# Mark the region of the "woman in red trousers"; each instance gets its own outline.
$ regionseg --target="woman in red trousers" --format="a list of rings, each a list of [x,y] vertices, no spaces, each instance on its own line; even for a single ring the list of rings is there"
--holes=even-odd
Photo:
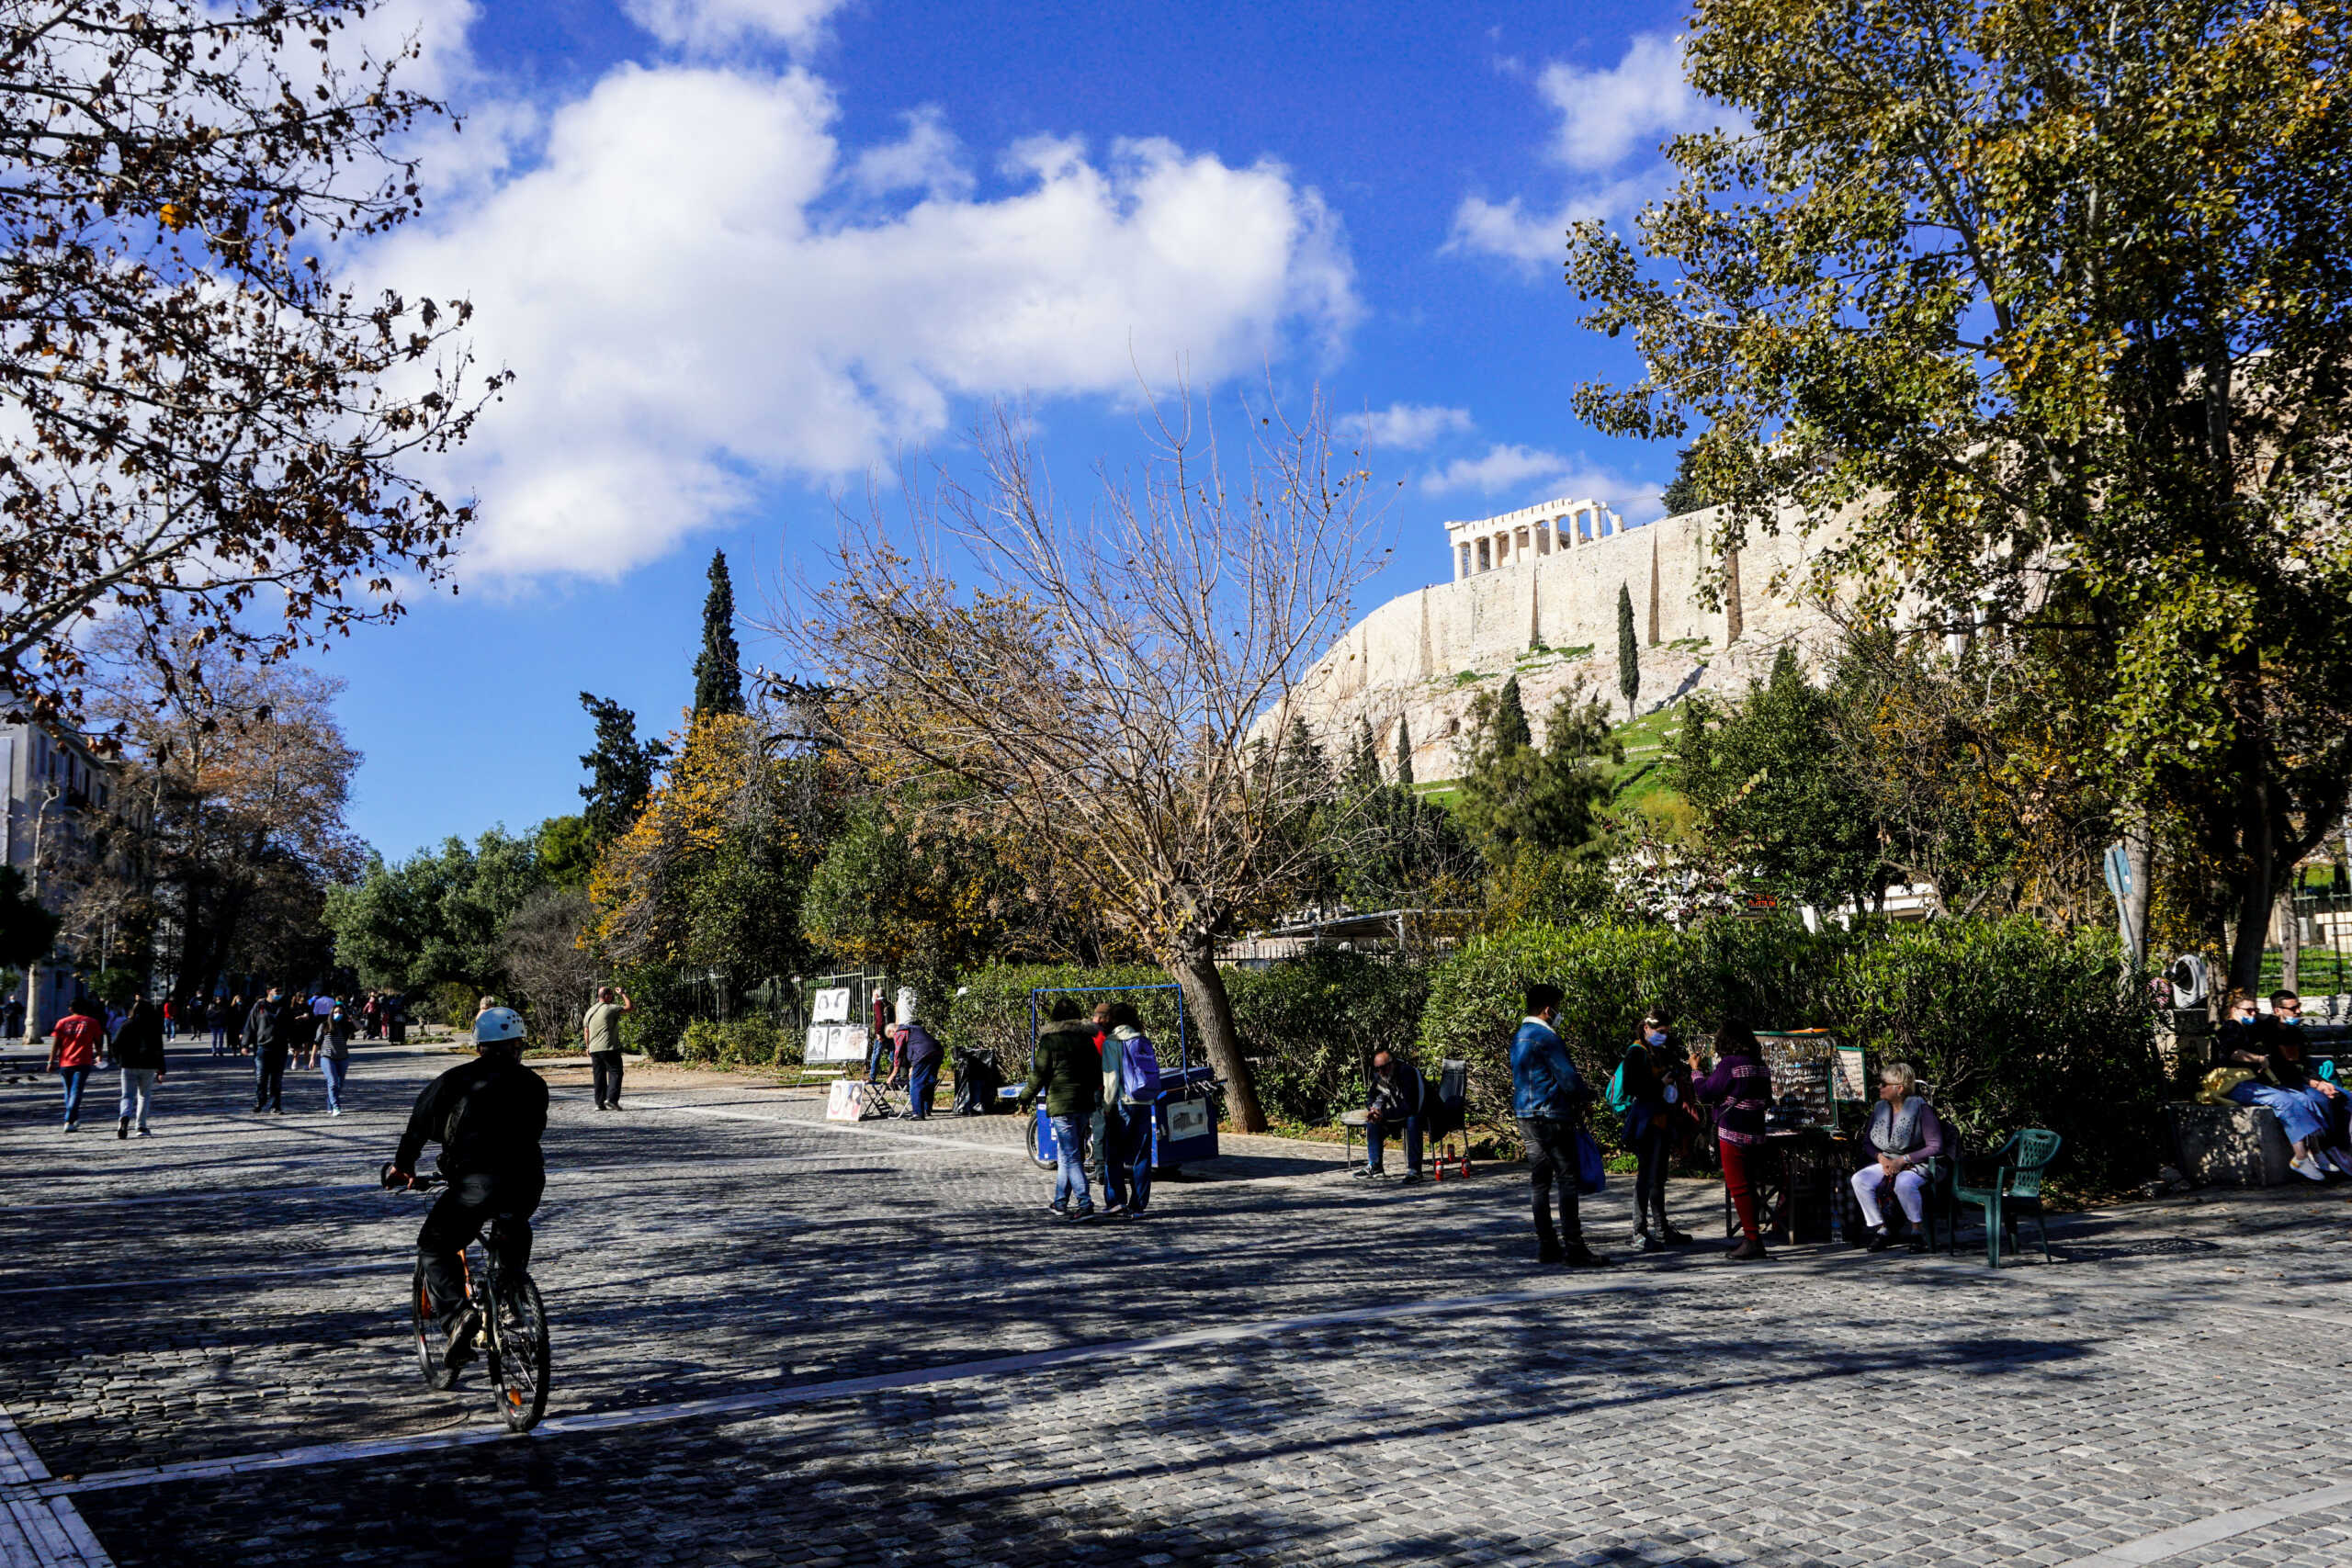
[[[1716,1129],[1725,1186],[1744,1233],[1742,1241],[1725,1255],[1734,1261],[1759,1259],[1767,1256],[1760,1235],[1755,1193],[1747,1161],[1761,1151],[1771,1095],[1770,1076],[1751,1026],[1742,1019],[1726,1019],[1718,1032],[1715,1066],[1692,1087],[1695,1099],[1716,1107]],[[1690,1060],[1694,1075],[1701,1069],[1695,1052]]]

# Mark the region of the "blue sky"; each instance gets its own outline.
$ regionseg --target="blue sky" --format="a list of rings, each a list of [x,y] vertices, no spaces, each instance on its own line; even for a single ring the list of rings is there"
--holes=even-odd
[[[377,19],[421,39],[417,76],[459,108],[464,132],[428,138],[428,216],[360,263],[368,277],[477,303],[477,350],[518,379],[438,482],[481,499],[455,594],[416,594],[397,627],[365,631],[320,660],[347,682],[340,711],[366,761],[355,781],[354,826],[386,853],[574,809],[589,729],[577,693],[614,696],[664,730],[688,698],[708,555],[725,548],[749,608],[795,563],[821,562],[838,504],[906,453],[956,465],[962,429],[995,397],[1032,400],[1060,484],[1078,491],[1095,459],[1136,453],[1134,373],[1168,382],[1181,367],[1211,397],[1273,386],[1294,402],[1312,388],[1360,415],[1374,472],[1395,481],[1397,558],[1360,607],[1449,575],[1439,522],[1589,493],[1648,518],[1673,453],[1586,432],[1567,409],[1576,381],[1636,371],[1626,345],[1582,334],[1559,273],[1559,231],[1570,213],[1625,220],[1662,182],[1657,145],[1713,116],[1681,85],[1673,40],[1683,13],[1668,6],[1098,6],[885,0],[400,0]],[[746,661],[776,659],[746,633]]]

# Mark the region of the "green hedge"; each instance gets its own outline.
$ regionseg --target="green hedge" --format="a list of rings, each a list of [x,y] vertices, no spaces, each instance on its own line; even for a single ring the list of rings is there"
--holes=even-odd
[[[775,1022],[758,1015],[724,1022],[696,1019],[687,1024],[679,1043],[679,1054],[687,1061],[741,1066],[781,1066],[799,1063],[803,1043],[794,1040]]]
[[[2150,1175],[2158,1160],[2161,1073],[2154,1047],[2153,1015],[2138,990],[2122,987],[2119,950],[2111,936],[2058,933],[2023,919],[2006,921],[1948,921],[1807,933],[1795,921],[1716,920],[1688,933],[1658,928],[1526,926],[1476,939],[1436,964],[1419,1036],[1423,1068],[1453,1056],[1470,1063],[1473,1119],[1507,1126],[1509,1090],[1508,1048],[1527,984],[1545,979],[1567,992],[1560,1023],[1580,1068],[1598,1089],[1649,1006],[1666,1007],[1686,1033],[1702,1042],[1734,1005],[1764,1027],[1826,1026],[1870,1051],[1871,1063],[1910,1059],[1973,1152],[1987,1152],[2021,1125],[2049,1126],[2068,1139],[2058,1175],[2075,1190],[2113,1190]]]
[[[1426,969],[1349,953],[1322,953],[1258,970],[1229,969],[1225,973],[1243,1053],[1254,1065],[1261,1100],[1276,1120],[1319,1124],[1358,1100],[1364,1064],[1374,1048],[1388,1047],[1409,1053],[1428,990]],[[1148,966],[1086,967],[1028,965],[990,967],[969,975],[950,1006],[942,1037],[948,1046],[988,1050],[1014,1082],[1025,1076],[1028,1065],[1031,990],[1038,987],[1156,986],[1168,984],[1165,973]],[[1159,991],[1131,997],[1169,1066],[1178,1060],[1174,1039],[1175,992]],[[1188,1040],[1194,1061],[1201,1059],[1197,1031]],[[1111,998],[1080,997],[1081,1004]]]

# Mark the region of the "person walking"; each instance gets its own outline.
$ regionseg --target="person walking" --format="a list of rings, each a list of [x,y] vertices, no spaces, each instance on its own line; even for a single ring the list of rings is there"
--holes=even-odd
[[[1590,1097],[1555,1024],[1564,994],[1556,986],[1538,983],[1525,991],[1525,1014],[1514,1036],[1510,1054],[1513,1088],[1513,1111],[1528,1152],[1539,1262],[1576,1268],[1613,1268],[1614,1260],[1586,1247],[1581,1232],[1577,1136]],[[1551,1191],[1556,1187],[1561,1218],[1555,1232],[1552,1215]]]
[[[226,1001],[216,995],[209,998],[206,1009],[205,1021],[209,1029],[211,1055],[216,1060],[229,1054],[229,1029],[236,1012],[236,999]]]
[[[902,1119],[925,1120],[930,1116],[944,1052],[939,1042],[917,1021],[910,1017],[893,1029],[894,1076],[903,1076],[909,1097],[909,1109],[900,1114]]]
[[[325,1087],[326,1113],[333,1118],[342,1115],[342,1099],[347,1077],[351,1039],[356,1031],[356,1022],[345,1007],[338,1004],[319,1027],[310,1051],[310,1061],[321,1070]]]
[[[243,1028],[243,1048],[254,1057],[256,1113],[266,1111],[282,1115],[283,1076],[295,1042],[297,1016],[302,1016],[279,987],[272,985],[263,999],[255,1003]]]
[[[611,985],[598,987],[595,999],[582,1016],[582,1038],[591,1066],[595,1110],[620,1110],[624,1059],[620,1020],[634,1010],[634,1003],[625,992]]]
[[[46,1069],[60,1074],[63,1090],[63,1130],[69,1134],[78,1130],[79,1111],[87,1079],[98,1064],[106,1035],[105,1022],[95,1003],[85,995],[77,997],[71,1012],[53,1026],[51,1044]]]
[[[1724,1255],[1731,1261],[1760,1260],[1768,1256],[1761,1239],[1750,1161],[1760,1155],[1766,1130],[1766,1113],[1771,1100],[1770,1075],[1751,1026],[1741,1018],[1726,1018],[1718,1032],[1714,1068],[1692,1087],[1695,1099],[1716,1107],[1716,1132],[1725,1187],[1744,1234],[1742,1241]],[[1694,1075],[1701,1067],[1695,1052],[1689,1061]]]
[[[1057,1161],[1055,1192],[1048,1212],[1073,1223],[1091,1219],[1095,1213],[1085,1166],[1087,1132],[1102,1094],[1102,1067],[1092,1042],[1093,1028],[1080,1019],[1078,1002],[1065,996],[1051,1003],[1049,1025],[1039,1032],[1032,1072],[1018,1100],[1022,1112],[1028,1113],[1043,1094]]]
[[[135,1118],[140,1136],[150,1136],[149,1120],[153,1090],[165,1076],[165,1032],[158,1008],[145,997],[136,999],[116,1035],[111,1052],[120,1077],[118,1139],[129,1137]]]
[[[1103,1055],[1111,1086],[1105,1110],[1105,1140],[1109,1147],[1104,1168],[1104,1214],[1140,1218],[1148,1208],[1151,1189],[1151,1139],[1161,1083],[1156,1046],[1141,1028],[1139,1014],[1132,1002],[1113,1004]]]

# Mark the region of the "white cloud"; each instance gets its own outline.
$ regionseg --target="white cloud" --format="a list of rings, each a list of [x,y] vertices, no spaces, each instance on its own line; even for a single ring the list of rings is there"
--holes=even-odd
[[[1679,35],[1645,34],[1635,37],[1616,66],[1593,71],[1555,62],[1536,78],[1539,94],[1560,118],[1544,151],[1547,160],[1569,171],[1568,187],[1557,200],[1531,204],[1517,194],[1498,202],[1473,194],[1459,204],[1446,250],[1491,254],[1532,267],[1565,260],[1565,234],[1572,221],[1623,219],[1665,187],[1669,173],[1657,150],[1674,135],[1736,122],[1734,114],[1693,91],[1682,71],[1682,39]]]
[[[492,171],[480,197],[397,235],[373,259],[379,276],[413,295],[470,296],[482,362],[512,367],[517,379],[439,480],[483,503],[469,544],[469,565],[492,571],[618,574],[750,504],[772,484],[853,476],[947,428],[962,400],[1004,395],[1132,397],[1137,375],[1204,385],[1259,370],[1303,337],[1336,343],[1358,314],[1351,265],[1337,218],[1277,164],[1236,167],[1160,140],[1116,143],[1099,156],[1072,142],[1036,141],[1013,150],[1014,188],[990,200],[972,197],[943,121],[917,118],[907,139],[867,164],[837,145],[831,90],[808,72],[622,66],[547,120],[543,152],[526,171]],[[846,190],[907,186],[918,175],[927,193],[901,212],[844,214],[830,202]]]
[[[1515,498],[1499,511],[1554,499],[1596,499],[1611,507],[1629,523],[1649,522],[1663,513],[1657,484],[1630,480],[1585,458],[1516,444],[1496,443],[1483,456],[1456,459],[1422,476],[1419,488],[1432,497],[1470,492],[1491,496],[1508,491]]]
[[[845,0],[624,0],[624,9],[633,21],[664,43],[697,52],[718,51],[761,40],[774,40],[801,50],[816,39],[833,13],[841,8]]]
[[[851,183],[866,194],[878,197],[912,189],[948,197],[968,196],[975,183],[959,141],[946,124],[943,110],[928,105],[905,116],[907,133],[899,141],[872,147],[859,155],[852,167]]]
[[[1334,433],[1344,441],[1368,447],[1415,450],[1423,449],[1443,435],[1469,433],[1475,424],[1467,409],[1395,403],[1385,410],[1362,412],[1343,415],[1334,422]]]

